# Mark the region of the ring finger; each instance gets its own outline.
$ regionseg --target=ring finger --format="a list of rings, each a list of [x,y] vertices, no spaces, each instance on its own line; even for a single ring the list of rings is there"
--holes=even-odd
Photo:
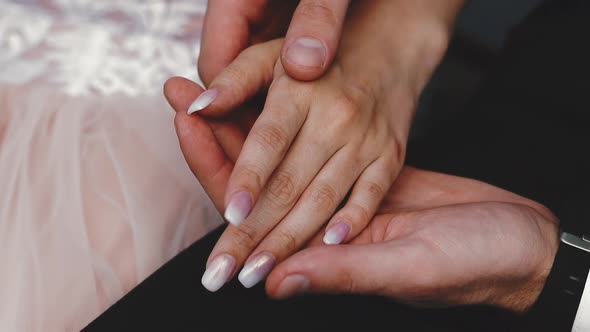
[[[305,190],[298,202],[289,213],[262,241],[250,256],[239,275],[240,282],[246,287],[251,287],[262,280],[275,264],[283,260],[300,248],[315,235],[330,218],[366,165],[359,164],[355,159],[357,154],[352,152],[353,148],[347,146],[335,154],[322,169]]]
[[[218,241],[210,256],[210,265],[217,266],[212,264],[218,259],[231,260],[233,263],[226,266],[241,266],[250,254],[267,235],[287,214],[295,204],[305,189],[326,163],[340,147],[333,143],[317,142],[317,133],[304,126],[288,153],[265,187],[252,211],[245,221],[237,226],[230,225]],[[223,273],[228,278],[233,274]]]

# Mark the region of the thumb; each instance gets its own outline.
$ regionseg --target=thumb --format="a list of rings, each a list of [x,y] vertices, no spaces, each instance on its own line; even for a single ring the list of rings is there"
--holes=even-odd
[[[294,79],[305,81],[314,80],[322,76],[333,61],[338,48],[342,30],[350,0],[301,0],[293,16],[287,35],[281,58],[285,71]]]
[[[312,247],[301,251],[284,261],[274,269],[267,279],[267,292],[271,297],[280,298],[286,298],[302,292],[356,293],[388,295],[391,288],[403,282],[405,277],[404,266],[407,260],[403,258],[393,245],[386,243],[371,244]]]
[[[202,94],[192,103],[188,109],[189,114],[199,112],[203,115],[208,116],[221,116],[225,115],[244,103],[257,94],[268,87],[272,81],[274,68],[275,64],[278,59],[283,39],[278,39],[264,43],[255,45],[241,52],[237,58],[216,76],[208,86],[208,90]]]

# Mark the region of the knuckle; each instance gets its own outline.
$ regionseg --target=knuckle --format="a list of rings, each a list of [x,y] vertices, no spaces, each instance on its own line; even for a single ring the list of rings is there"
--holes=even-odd
[[[283,208],[291,205],[295,200],[297,195],[296,190],[296,186],[295,182],[294,177],[291,172],[284,170],[280,170],[270,181],[268,187],[268,191],[270,198],[271,203],[275,207],[279,208]]]
[[[357,124],[360,118],[360,106],[358,101],[353,97],[342,94],[335,98],[332,108],[333,112],[337,115],[334,118],[334,127],[339,129],[344,130],[350,129],[353,125]]]
[[[325,24],[331,26],[336,26],[338,23],[338,19],[333,9],[322,1],[316,1],[309,1],[301,3],[297,10],[297,16],[302,18],[306,25],[311,24],[319,24],[317,23]]]
[[[248,84],[251,80],[251,78],[242,65],[240,61],[236,61],[227,67],[213,80],[213,84],[218,88],[223,88],[225,94],[230,96],[232,100],[242,100],[247,94]]]
[[[259,233],[257,228],[247,223],[244,223],[237,227],[233,228],[234,242],[239,246],[243,248],[250,248],[255,245],[258,241],[258,235]]]
[[[277,238],[280,244],[282,250],[284,250],[287,252],[292,252],[296,250],[299,246],[299,242],[300,242],[294,232],[290,230],[280,230],[282,231],[278,231]]]
[[[337,206],[339,202],[338,195],[337,191],[331,186],[326,184],[322,184],[313,189],[310,195],[310,199],[316,207],[322,210],[327,209],[332,209]]]
[[[364,223],[368,221],[371,217],[371,216],[367,208],[364,207],[364,206],[357,203],[351,203],[352,205],[352,209],[354,212],[354,217],[353,221],[355,220]]]
[[[274,124],[265,124],[256,129],[253,133],[253,138],[261,145],[265,148],[269,148],[274,152],[283,155],[286,151],[288,147],[289,143],[288,136],[285,130],[278,125]]]
[[[262,175],[261,171],[254,166],[250,165],[242,167],[236,169],[236,173],[239,179],[244,182],[251,183],[246,187],[249,187],[255,191],[258,191],[262,186]]]
[[[218,79],[222,83],[226,83],[231,84],[235,86],[235,82],[243,82],[248,79],[246,72],[239,66],[235,64],[231,64],[223,70],[223,74]]]
[[[381,197],[385,195],[385,191],[384,187],[380,184],[376,182],[372,181],[367,181],[365,185],[365,189],[368,194],[373,198],[377,197]]]

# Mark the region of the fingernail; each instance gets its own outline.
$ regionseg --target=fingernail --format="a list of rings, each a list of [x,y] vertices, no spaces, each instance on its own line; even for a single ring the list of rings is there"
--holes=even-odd
[[[351,228],[346,222],[339,222],[334,225],[328,229],[323,239],[323,242],[328,245],[337,245],[342,243],[346,238],[350,232]]]
[[[248,288],[252,287],[264,279],[267,275],[272,269],[274,265],[275,261],[274,257],[268,253],[264,253],[251,260],[247,263],[239,274],[238,279],[244,287]]]
[[[307,67],[323,67],[326,61],[327,53],[323,44],[319,39],[304,37],[303,38],[299,38],[290,45],[286,53],[287,60],[295,64]]]
[[[294,275],[287,276],[279,286],[276,294],[277,298],[284,299],[292,296],[297,294],[305,292],[310,286],[310,282],[308,278],[302,275],[294,274]]]
[[[227,221],[233,225],[236,226],[240,225],[246,218],[249,214],[251,210],[252,206],[252,199],[250,194],[246,192],[238,192],[233,195],[225,211],[224,216]]]
[[[218,94],[218,90],[216,89],[212,89],[204,92],[199,95],[193,102],[190,106],[187,112],[189,115],[202,110],[210,105],[217,98]]]
[[[220,255],[213,260],[209,265],[204,273],[201,281],[203,286],[209,291],[214,292],[220,289],[227,281],[235,267],[236,263],[234,258],[229,255]]]

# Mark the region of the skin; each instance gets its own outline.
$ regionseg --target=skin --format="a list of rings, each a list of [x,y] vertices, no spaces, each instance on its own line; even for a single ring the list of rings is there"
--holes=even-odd
[[[210,87],[220,90],[217,100],[201,114],[217,121],[214,132],[220,143],[236,159],[223,194],[224,209],[239,195],[246,193],[253,203],[253,208],[247,211],[248,217],[241,225],[228,227],[211,254],[210,260],[222,254],[232,256],[240,266],[262,253],[271,254],[277,264],[300,248],[328,222],[328,229],[338,223],[345,223],[350,229],[344,241],[350,241],[366,227],[400,171],[404,160],[407,137],[416,102],[423,87],[445,52],[457,5],[438,8],[425,1],[416,2],[376,0],[368,2],[355,2],[346,21],[339,50],[332,65],[321,79],[311,82],[301,82],[288,76],[279,55],[286,42],[280,39],[253,46],[245,50],[211,82]],[[239,107],[264,91],[269,87],[263,111],[258,114],[255,107]],[[227,137],[238,137],[244,144],[238,148],[227,148]],[[337,208],[350,191],[350,195],[342,208]],[[368,58],[367,50],[373,50]]]
[[[342,27],[349,4],[349,0],[251,0],[247,1],[225,0],[210,0],[205,18],[202,45],[202,51],[199,61],[199,68],[200,76],[207,85],[245,49],[255,44],[286,36],[286,42],[282,50],[282,62],[286,71],[291,77],[301,80],[314,80],[323,75],[333,60],[338,47]],[[325,47],[326,59],[323,65],[315,67],[301,66],[289,61],[286,55],[289,46],[299,37],[310,37],[319,40]]]
[[[302,250],[282,261],[270,274],[266,282],[266,289],[270,296],[284,298],[302,292],[355,293],[378,294],[415,304],[426,305],[490,304],[516,311],[525,311],[535,302],[544,284],[554,259],[558,244],[557,220],[550,211],[539,204],[496,187],[478,181],[405,167],[393,187],[388,190],[378,212],[364,229],[346,245],[326,246],[321,243],[322,230],[315,234]],[[202,89],[192,82],[182,79],[173,79],[166,84],[164,91],[176,112],[175,122],[180,144],[189,165],[217,206],[223,206],[223,193],[236,159],[236,153],[244,141],[234,136],[226,138],[223,145],[216,137],[217,122],[200,116],[189,116],[184,112]]]
[[[336,57],[347,12],[350,5],[350,0],[251,0],[247,1],[233,0],[209,0],[202,37],[202,50],[199,60],[199,72],[201,78],[208,87],[213,79],[234,60],[243,51],[250,46],[284,36],[286,40],[281,50],[281,62],[287,74],[296,80],[316,80],[324,74]],[[326,58],[322,66],[312,67],[298,65],[289,60],[287,54],[290,46],[300,37],[317,39],[323,46]],[[448,0],[443,2],[428,0],[390,0],[402,4],[416,11],[431,10],[444,19],[452,21],[465,0]]]

